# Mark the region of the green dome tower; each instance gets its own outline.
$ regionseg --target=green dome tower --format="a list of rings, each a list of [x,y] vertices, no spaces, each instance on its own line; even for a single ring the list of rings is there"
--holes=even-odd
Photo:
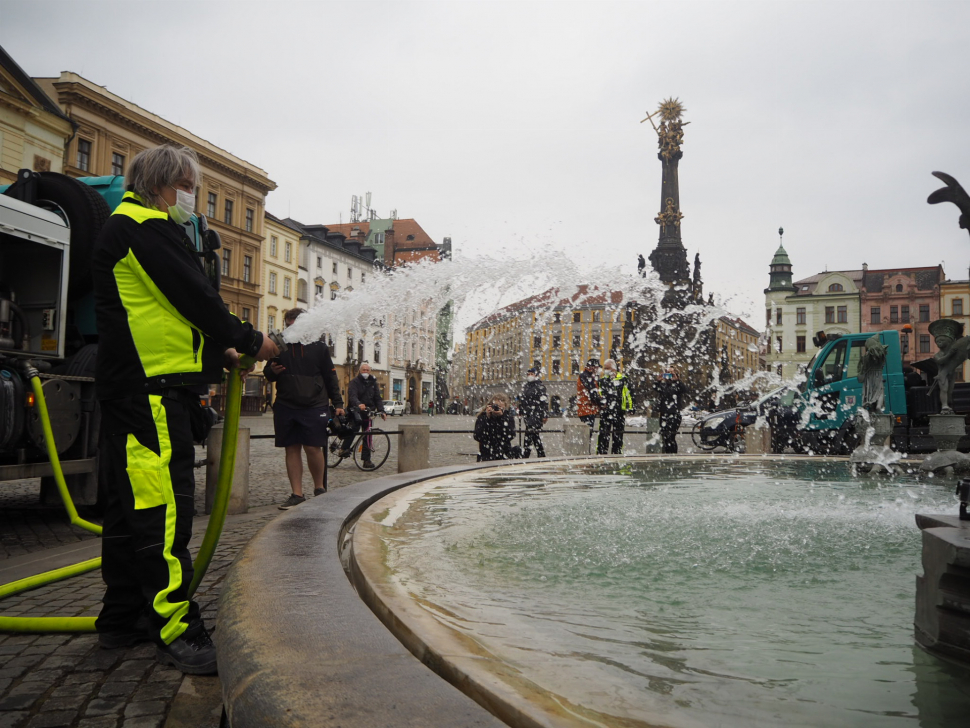
[[[795,292],[797,288],[793,285],[792,278],[792,264],[782,243],[782,239],[784,231],[783,228],[779,228],[779,232],[780,242],[779,247],[775,253],[770,265],[770,280],[769,287],[765,289],[764,293],[775,292]]]

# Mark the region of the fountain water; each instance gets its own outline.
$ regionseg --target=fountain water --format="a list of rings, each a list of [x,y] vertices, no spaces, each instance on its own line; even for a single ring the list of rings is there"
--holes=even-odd
[[[359,520],[353,542],[363,576],[403,629],[426,644],[422,651],[443,655],[498,703],[507,700],[536,723],[560,725],[673,726],[828,725],[941,727],[963,719],[970,708],[969,673],[934,661],[913,648],[911,579],[919,564],[919,533],[913,521],[917,508],[949,506],[951,495],[905,474],[891,481],[856,481],[837,460],[744,458],[572,462],[474,472],[412,486],[377,503]]]

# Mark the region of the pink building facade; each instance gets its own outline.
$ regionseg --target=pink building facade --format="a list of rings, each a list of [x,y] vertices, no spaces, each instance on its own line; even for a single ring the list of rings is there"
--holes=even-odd
[[[928,330],[929,323],[940,318],[940,285],[946,279],[942,266],[902,269],[869,270],[867,265],[863,265],[862,284],[860,288],[861,318],[861,331],[874,332],[894,329],[900,331],[904,365],[932,357],[938,350]]]

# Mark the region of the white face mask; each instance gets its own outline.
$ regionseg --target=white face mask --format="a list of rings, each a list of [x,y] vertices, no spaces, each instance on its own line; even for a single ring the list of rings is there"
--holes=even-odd
[[[537,377],[534,375],[527,375],[527,381],[531,382],[536,381]]]
[[[366,380],[367,379],[371,376],[370,373],[361,372],[360,374],[362,378]]]
[[[168,213],[172,220],[179,224],[184,224],[189,221],[195,208],[196,198],[194,193],[189,193],[173,187],[176,192],[176,205],[168,207]]]

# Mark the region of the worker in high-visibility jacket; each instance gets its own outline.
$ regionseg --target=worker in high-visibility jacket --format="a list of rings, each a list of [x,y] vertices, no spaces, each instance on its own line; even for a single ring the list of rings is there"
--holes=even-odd
[[[96,625],[102,647],[115,648],[150,639],[157,644],[157,658],[187,673],[208,674],[216,671],[215,649],[200,616],[198,605],[187,597],[194,570],[188,549],[194,509],[194,443],[204,438],[208,425],[198,397],[222,379],[224,367],[235,366],[240,352],[264,361],[278,353],[275,343],[230,312],[206,276],[198,254],[182,226],[192,215],[200,173],[197,155],[189,148],[166,145],[136,154],[127,171],[128,191],[101,231],[92,259],[98,338],[96,385],[101,408],[99,481],[106,500],[102,552],[102,574],[107,588]]]
[[[603,372],[598,384],[601,404],[599,413],[600,417],[600,432],[597,444],[597,454],[622,454],[625,426],[625,414],[633,409],[632,400],[624,375],[618,372],[616,362],[612,359],[607,359],[603,364]]]

